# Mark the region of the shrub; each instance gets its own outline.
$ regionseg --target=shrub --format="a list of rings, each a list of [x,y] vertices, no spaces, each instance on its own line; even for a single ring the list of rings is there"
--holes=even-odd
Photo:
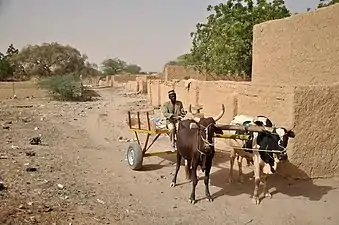
[[[55,98],[62,101],[66,101],[85,100],[83,96],[84,91],[84,87],[78,74],[70,73],[72,74],[61,75],[48,77],[41,80],[38,84],[41,88],[49,90]]]

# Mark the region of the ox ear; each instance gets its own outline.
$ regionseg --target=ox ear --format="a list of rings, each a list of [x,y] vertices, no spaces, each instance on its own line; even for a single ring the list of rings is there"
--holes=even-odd
[[[190,123],[190,129],[198,129],[198,125],[195,123]]]
[[[214,125],[214,132],[217,134],[221,134],[222,135],[223,134],[223,130],[218,127]]]
[[[288,137],[293,138],[295,138],[295,132],[291,130],[287,131],[287,133]]]

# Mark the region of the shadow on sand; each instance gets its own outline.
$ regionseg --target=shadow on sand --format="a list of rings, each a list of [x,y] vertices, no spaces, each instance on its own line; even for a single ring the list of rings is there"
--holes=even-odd
[[[272,196],[279,193],[292,197],[302,197],[307,198],[311,201],[318,201],[330,191],[335,189],[335,187],[327,186],[319,186],[314,183],[313,180],[308,177],[307,174],[289,162],[285,162],[278,170],[278,174],[270,175],[268,179],[267,187]],[[254,184],[252,166],[249,173],[245,173],[247,169],[245,160],[243,161],[243,165],[244,175],[243,173],[244,182],[242,183],[238,182],[238,167],[236,162],[234,166],[234,179],[233,183],[228,183],[229,175],[229,161],[230,157],[229,152],[216,149],[217,151],[213,161],[213,165],[210,180],[210,185],[221,189],[215,193],[211,193],[214,199],[226,195],[231,196],[235,196],[243,194],[248,194],[251,198],[254,188]],[[144,164],[142,171],[146,171],[157,170],[166,167],[171,167],[173,170],[172,176],[175,170],[176,156],[175,154],[169,155],[158,156],[161,160],[156,164]],[[286,169],[293,174],[298,174],[298,177],[302,177],[304,179],[295,179],[278,175],[281,171]],[[179,176],[177,186],[185,185],[191,183],[183,177]],[[180,170],[184,170],[184,160],[182,160]],[[199,176],[199,184],[204,178],[203,176]],[[261,191],[262,189],[262,184],[260,187],[260,198],[262,195]],[[223,167],[226,163],[227,168]],[[205,198],[197,199],[199,201]]]
[[[307,198],[311,201],[319,201],[325,195],[330,191],[335,189],[335,187],[327,186],[319,186],[314,183],[305,173],[289,162],[285,162],[284,168],[288,167],[293,168],[294,171],[298,171],[299,174],[302,174],[305,179],[301,180],[290,178],[285,178],[278,174],[270,175],[268,179],[267,187],[270,192],[272,196],[279,193],[292,197],[302,197]],[[251,197],[253,195],[254,187],[253,171],[243,174],[244,180],[243,184],[238,182],[238,175],[237,164],[234,167],[234,179],[233,183],[228,183],[229,173],[229,168],[221,168],[217,171],[211,174],[211,185],[221,188],[221,190],[213,194],[213,198],[217,198],[224,195],[232,196],[236,196],[242,194],[247,194]],[[260,187],[260,193],[262,197],[261,188],[263,187]],[[247,165],[243,163],[243,168]]]

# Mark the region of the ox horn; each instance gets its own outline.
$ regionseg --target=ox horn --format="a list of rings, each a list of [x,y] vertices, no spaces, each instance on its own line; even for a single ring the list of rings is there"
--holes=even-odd
[[[294,129],[296,125],[294,122],[294,125],[288,129],[286,130],[289,131],[290,131]]]
[[[214,121],[216,122],[221,119],[225,112],[225,107],[223,103],[222,105],[222,109],[218,116],[212,119],[216,120]]]

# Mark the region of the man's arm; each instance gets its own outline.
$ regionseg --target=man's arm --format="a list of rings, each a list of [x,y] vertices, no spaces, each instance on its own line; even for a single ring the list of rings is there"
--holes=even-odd
[[[183,104],[181,101],[180,108],[180,114],[181,116],[185,116],[186,115],[186,111],[184,109]]]
[[[162,110],[163,116],[167,119],[168,119],[174,114],[170,113],[169,112],[168,107],[166,103],[162,106]]]

